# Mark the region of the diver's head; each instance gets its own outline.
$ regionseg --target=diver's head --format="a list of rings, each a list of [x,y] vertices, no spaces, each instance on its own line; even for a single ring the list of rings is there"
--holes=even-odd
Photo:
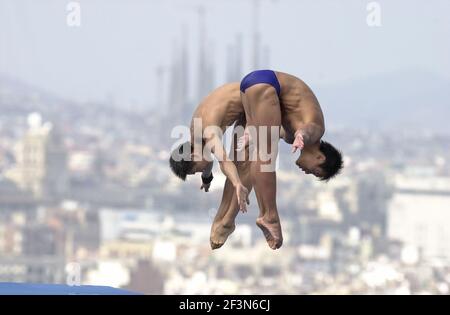
[[[295,164],[307,174],[312,174],[323,181],[327,181],[339,174],[343,166],[342,154],[333,146],[327,142],[321,140],[317,145],[305,146]]]
[[[187,175],[191,175],[196,173],[201,172],[206,169],[211,162],[206,160],[202,156],[198,156],[193,150],[191,143],[189,141],[182,144],[172,151],[169,161],[171,169],[175,175],[184,181],[186,179]]]

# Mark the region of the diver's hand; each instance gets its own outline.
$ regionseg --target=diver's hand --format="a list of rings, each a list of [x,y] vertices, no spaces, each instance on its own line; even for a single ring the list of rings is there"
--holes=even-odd
[[[204,189],[206,193],[207,191],[208,193],[211,183],[206,183],[208,184],[203,183],[200,188],[201,190]]]
[[[245,149],[245,148],[250,142],[250,134],[246,128],[244,131],[244,135],[238,139],[237,148],[236,150],[239,152]]]
[[[303,136],[301,132],[297,131],[295,134],[295,137],[292,146],[292,153],[295,153],[298,149],[303,150],[304,146],[304,140]]]
[[[201,184],[200,190],[204,189],[206,193],[207,192],[208,192],[212,181],[213,179],[213,175],[211,172],[210,175],[206,177],[205,178],[202,174],[201,178],[202,180],[202,186]]]
[[[241,184],[237,184],[235,187],[237,197],[238,201],[239,210],[243,212],[247,212],[247,204],[249,204],[248,194],[248,190],[245,186]]]

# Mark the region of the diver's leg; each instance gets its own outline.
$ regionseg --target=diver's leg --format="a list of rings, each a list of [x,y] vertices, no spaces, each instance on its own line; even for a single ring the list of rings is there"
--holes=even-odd
[[[234,187],[231,182],[227,179],[225,183],[224,190],[221,203],[211,228],[210,240],[211,248],[216,249],[220,247],[224,244],[228,237],[235,229],[235,219],[239,212],[239,209]],[[243,169],[237,166],[240,179],[244,186],[248,189],[250,194],[252,188],[250,176],[249,162],[247,169]]]
[[[210,238],[210,244],[212,249],[216,249],[222,246],[225,242],[229,235],[234,231],[235,227],[234,221],[225,221],[224,219],[225,215],[228,211],[232,211],[238,213],[239,210],[238,207],[237,199],[234,188],[231,182],[227,178],[224,186],[223,193],[221,203],[218,210],[213,222],[211,229]]]
[[[239,208],[234,187],[230,181],[226,179],[221,203],[211,228],[210,240],[211,248],[216,249],[222,246],[228,237],[235,229],[235,218],[239,212]],[[236,154],[237,142],[234,137],[232,145],[232,151],[230,152],[231,158],[233,158],[236,165],[239,176],[243,185],[247,188],[250,194],[252,188],[250,174],[250,163],[248,160],[248,145],[245,149],[245,158],[243,161],[239,161]],[[241,125],[239,126],[245,125],[245,119],[244,122],[238,122],[236,126]]]
[[[281,247],[283,241],[281,227],[276,202],[276,176],[275,167],[278,150],[279,132],[279,127],[281,124],[281,113],[279,100],[276,91],[272,86],[265,84],[256,84],[246,89],[245,93],[241,93],[246,113],[248,125],[253,125],[256,130],[256,138],[254,142],[257,151],[255,156],[257,160],[252,160],[250,170],[250,175],[260,209],[260,214],[256,222],[263,232],[270,247],[274,249]]]

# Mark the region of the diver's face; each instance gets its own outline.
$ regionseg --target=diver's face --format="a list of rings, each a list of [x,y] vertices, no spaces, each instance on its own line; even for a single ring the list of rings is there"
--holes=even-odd
[[[320,166],[325,160],[324,154],[318,149],[304,149],[301,153],[300,157],[297,159],[296,164],[305,174],[312,174],[316,177],[321,177],[324,175],[321,167]]]

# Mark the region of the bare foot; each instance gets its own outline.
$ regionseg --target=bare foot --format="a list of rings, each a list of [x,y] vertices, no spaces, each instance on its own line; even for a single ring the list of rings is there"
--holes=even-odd
[[[235,229],[235,224],[224,224],[220,221],[216,222],[214,222],[211,229],[210,239],[210,243],[212,250],[217,249],[221,247],[226,241],[228,237]]]
[[[257,226],[263,231],[265,237],[268,244],[270,248],[274,250],[280,248],[282,245],[283,239],[282,235],[281,226],[279,220],[268,220],[263,217],[258,217],[256,221]]]

